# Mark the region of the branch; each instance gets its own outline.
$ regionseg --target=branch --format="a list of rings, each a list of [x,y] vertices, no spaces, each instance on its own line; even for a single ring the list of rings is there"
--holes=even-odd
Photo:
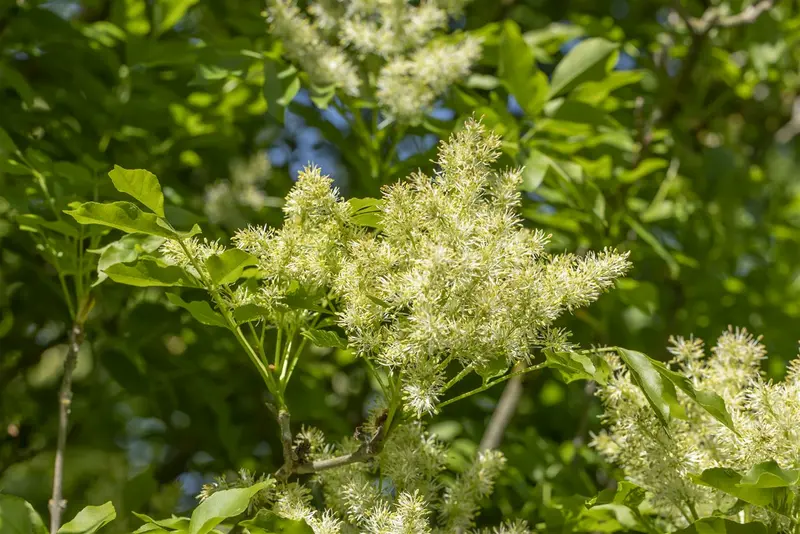
[[[503,436],[508,425],[515,412],[523,391],[522,376],[523,375],[519,374],[510,379],[504,390],[492,415],[479,445],[479,450],[489,450],[497,448],[500,444]],[[522,370],[524,366],[517,364],[516,370]]]
[[[70,329],[68,350],[64,366],[64,372],[59,397],[59,422],[53,480],[53,493],[48,505],[50,513],[50,528],[51,534],[55,534],[61,526],[61,517],[67,503],[63,498],[63,481],[64,457],[72,397],[72,376],[76,366],[78,353],[83,339],[83,328],[81,322],[76,321]]]
[[[294,467],[293,473],[298,474],[306,474],[315,473],[348,465],[353,463],[364,462],[368,461],[374,457],[377,451],[369,452],[367,445],[362,445],[358,450],[352,453],[328,459],[315,461],[308,463],[299,464]]]
[[[510,373],[500,378],[476,388],[456,397],[447,400],[441,403],[437,407],[437,411],[442,408],[448,405],[468,397],[486,390],[498,384],[514,378],[520,375],[543,368],[548,364],[544,362],[539,364],[531,366],[521,370]]]
[[[669,98],[661,107],[661,113],[660,122],[666,122],[673,118],[678,110],[680,97],[689,87],[692,72],[699,58],[703,45],[712,29],[719,28],[730,28],[753,23],[763,14],[771,9],[777,0],[761,0],[747,7],[737,14],[723,16],[718,8],[710,8],[699,18],[691,17],[679,1],[675,2],[674,12],[689,29],[692,39],[687,55],[684,59]]]
[[[362,443],[358,449],[354,452],[331,458],[309,462],[305,456],[298,453],[293,440],[290,425],[290,415],[287,411],[283,410],[278,413],[278,421],[280,426],[281,440],[283,445],[284,465],[276,472],[276,478],[285,479],[294,474],[310,474],[340,467],[354,463],[369,461],[382,450],[387,430],[386,420],[388,412],[384,411],[375,422],[378,429],[372,436],[362,436],[359,427],[356,431],[356,436],[361,438]]]
[[[771,9],[775,5],[775,0],[760,0],[760,1],[746,7],[739,13],[725,16],[721,15],[718,8],[712,8],[708,10],[699,18],[688,18],[689,25],[693,32],[698,33],[705,33],[713,27],[719,27],[730,28],[754,23],[760,16]]]

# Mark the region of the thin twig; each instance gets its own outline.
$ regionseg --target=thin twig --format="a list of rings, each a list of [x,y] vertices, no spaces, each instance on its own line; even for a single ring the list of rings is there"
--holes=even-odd
[[[57,441],[57,447],[54,468],[52,497],[49,502],[50,520],[50,528],[51,534],[55,534],[61,526],[61,518],[67,502],[63,498],[63,481],[64,457],[72,397],[72,379],[74,370],[76,366],[78,353],[83,339],[83,328],[81,323],[77,322],[70,329],[68,349],[64,367],[64,372],[59,397],[59,423]]]
[[[670,97],[661,105],[661,117],[657,120],[662,123],[671,120],[679,109],[680,97],[689,88],[692,73],[700,57],[702,49],[711,31],[716,28],[730,28],[754,23],[761,15],[769,11],[775,4],[777,0],[762,0],[745,8],[741,12],[731,15],[722,15],[718,8],[710,8],[699,18],[691,17],[678,0],[674,6],[674,12],[688,29],[692,38],[688,52],[675,79],[675,83],[670,93]]]
[[[744,8],[741,12],[727,16],[721,15],[718,8],[713,8],[709,9],[699,18],[693,18],[687,17],[687,21],[691,29],[696,33],[702,33],[706,32],[713,27],[719,27],[730,28],[754,23],[760,16],[771,9],[775,4],[776,0],[762,0]]]
[[[490,450],[499,447],[506,429],[515,412],[523,391],[522,375],[517,375],[509,380],[495,408],[479,445],[479,450]],[[525,367],[518,365],[516,370],[521,370]]]
[[[390,422],[386,418],[386,412],[376,421],[377,431],[371,436],[361,437],[362,443],[356,451],[336,457],[308,462],[305,458],[301,458],[296,451],[291,430],[290,417],[288,411],[280,411],[277,416],[280,428],[281,439],[283,448],[284,462],[282,466],[276,473],[276,478],[285,479],[292,475],[301,474],[310,474],[328,470],[355,463],[369,461],[381,452]]]
[[[498,384],[506,381],[520,375],[540,369],[546,366],[546,362],[528,367],[519,371],[515,371],[477,388],[476,388],[456,397],[444,401],[437,406],[437,410],[468,397],[486,390]]]
[[[298,474],[306,474],[315,473],[355,463],[369,461],[377,453],[368,451],[363,444],[358,450],[352,453],[328,459],[315,461],[309,463],[299,464],[294,467],[293,473]]]

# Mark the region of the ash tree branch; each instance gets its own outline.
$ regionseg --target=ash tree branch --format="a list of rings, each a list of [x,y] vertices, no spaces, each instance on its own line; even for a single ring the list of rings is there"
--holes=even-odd
[[[747,7],[738,13],[730,15],[723,15],[717,7],[709,8],[701,17],[691,17],[678,0],[674,5],[674,12],[687,28],[691,34],[691,41],[688,52],[677,75],[669,98],[661,106],[660,122],[667,122],[675,116],[679,109],[680,97],[689,87],[692,74],[699,60],[703,46],[707,40],[711,31],[716,28],[731,28],[751,24],[757,21],[759,17],[770,10],[776,4],[778,0],[761,0]]]
[[[63,512],[66,507],[66,501],[63,497],[63,481],[64,459],[72,398],[72,379],[84,333],[82,324],[77,321],[71,327],[69,337],[68,350],[64,366],[64,371],[59,396],[59,421],[52,490],[52,496],[48,504],[50,515],[50,534],[55,534],[61,526],[61,520]]]
[[[523,392],[523,376],[519,374],[510,379],[504,390],[492,415],[479,445],[479,451],[495,449],[501,444],[503,436],[507,427],[515,412]],[[522,370],[525,367],[518,364],[514,371]]]
[[[689,18],[688,21],[691,29],[696,33],[704,33],[714,27],[730,28],[754,23],[759,17],[774,7],[776,0],[761,0],[748,6],[738,13],[730,15],[723,15],[719,12],[719,8],[712,8],[708,10],[699,18]]]
[[[354,452],[327,459],[309,461],[297,452],[290,427],[290,415],[288,411],[282,410],[278,414],[278,418],[284,457],[284,462],[282,466],[276,473],[276,478],[285,480],[292,475],[316,473],[360,462],[368,462],[382,450],[387,430],[385,421],[378,420],[378,430],[373,435],[362,439],[360,447]]]

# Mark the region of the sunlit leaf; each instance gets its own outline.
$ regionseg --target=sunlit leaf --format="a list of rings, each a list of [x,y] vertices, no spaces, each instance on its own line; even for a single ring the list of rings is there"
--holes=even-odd
[[[601,355],[595,353],[565,352],[557,352],[545,349],[544,353],[546,358],[547,366],[555,370],[564,383],[568,383],[577,380],[593,380],[601,384],[606,384],[611,373],[611,368]]]
[[[158,224],[158,219],[156,215],[144,212],[131,202],[118,202],[108,203],[86,202],[71,210],[63,211],[82,224],[97,224],[121,230],[128,233],[140,233],[174,239],[178,237],[176,233]]]
[[[268,488],[274,484],[274,480],[267,480],[249,487],[223,490],[215,492],[198,506],[192,514],[188,534],[207,534],[225,519],[239,515],[247,509],[250,501],[258,492]]]
[[[552,76],[549,96],[552,98],[568,91],[580,84],[587,81],[595,81],[603,78],[610,69],[609,60],[617,50],[618,45],[602,38],[590,38],[582,41],[572,49],[557,65]]]
[[[172,265],[162,265],[151,259],[143,259],[131,265],[120,263],[114,264],[104,270],[105,274],[115,282],[140,287],[151,287],[155,286],[168,287],[174,286],[193,287],[201,287],[200,282],[180,267]]]
[[[328,330],[312,329],[303,331],[302,335],[311,341],[315,345],[319,347],[331,347],[344,349],[347,348],[347,340],[335,332]]]
[[[259,262],[256,257],[238,248],[233,248],[224,251],[222,254],[211,256],[206,260],[205,265],[211,279],[215,284],[222,285],[230,284],[240,278],[245,268],[255,265]]]
[[[186,310],[199,322],[205,325],[227,328],[227,323],[221,314],[213,310],[208,302],[204,301],[198,301],[186,302],[179,295],[172,293],[167,293],[167,299],[173,304]]]
[[[134,261],[143,253],[150,253],[155,251],[164,243],[165,239],[161,237],[138,234],[125,235],[120,239],[109,244],[101,249],[94,251],[100,254],[97,267],[97,272],[98,278],[94,285],[98,284],[105,280],[108,276],[104,271],[113,265],[121,263],[129,263]]]
[[[789,488],[789,482],[797,483],[798,472],[793,470],[781,470],[773,460],[756,465],[744,476],[732,469],[724,468],[713,468],[704,470],[701,475],[693,475],[692,479],[697,483],[715,488],[748,503],[758,505],[788,517],[791,513],[791,508],[795,494]],[[779,480],[781,485],[774,486]]]
[[[155,4],[160,11],[160,20],[158,24],[158,33],[163,33],[173,27],[185,14],[189,8],[198,2],[198,0],[160,0]]]
[[[509,91],[516,99],[522,109],[530,116],[536,116],[541,110],[547,98],[548,92],[548,84],[547,77],[536,65],[533,54],[521,35],[519,27],[514,21],[506,21],[499,52],[499,74]]]
[[[291,520],[280,517],[268,510],[260,510],[253,519],[244,520],[239,524],[244,527],[252,534],[313,534],[313,530],[304,520]]]
[[[29,503],[20,497],[0,493],[0,532],[12,534],[47,534],[48,532],[40,516]]]
[[[28,231],[34,231],[39,232],[43,229],[47,229],[69,237],[77,238],[80,235],[78,229],[70,224],[63,220],[47,220],[40,216],[33,214],[20,214],[16,219],[21,229]]]
[[[129,170],[115,165],[114,169],[109,172],[109,176],[118,191],[128,194],[151,210],[159,216],[164,218],[164,199],[160,184],[156,176],[148,171],[143,169]]]
[[[73,520],[65,524],[58,530],[58,534],[91,534],[98,531],[104,526],[116,518],[116,511],[111,501],[99,506],[87,506],[77,514]]]
[[[679,373],[669,369],[661,362],[654,360],[639,352],[622,348],[618,348],[619,355],[628,368],[634,381],[642,390],[660,420],[666,426],[670,417],[685,418],[687,413],[677,398],[676,386],[682,390],[685,394],[708,412],[712,416],[730,429],[735,431],[732,419],[722,398],[714,392],[695,389],[690,380]]]

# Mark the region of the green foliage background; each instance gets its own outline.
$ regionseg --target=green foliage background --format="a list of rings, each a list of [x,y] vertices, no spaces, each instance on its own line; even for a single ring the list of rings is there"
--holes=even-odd
[[[776,3],[750,22],[734,20],[749,2],[571,1],[474,1],[456,27],[483,38],[484,54],[472,77],[448,90],[434,113],[419,125],[382,131],[354,120],[375,116],[370,101],[343,103],[340,111],[280,55],[280,44],[268,34],[261,0],[146,0],[22,1],[0,4],[0,491],[25,497],[45,516],[58,426],[56,396],[71,318],[55,268],[91,283],[98,255],[87,251],[111,241],[108,236],[76,234],[78,226],[54,227],[54,216],[75,200],[120,199],[106,175],[113,165],[151,170],[163,184],[169,219],[185,229],[196,223],[223,241],[245,223],[280,224],[280,204],[299,168],[309,160],[319,163],[349,197],[378,196],[380,186],[431,166],[436,144],[473,114],[504,136],[504,164],[526,165],[524,215],[529,224],[553,234],[553,250],[583,251],[611,246],[630,251],[634,269],[608,296],[564,322],[582,346],[613,344],[665,359],[668,336],[693,334],[710,341],[731,323],[763,335],[772,357],[765,365],[771,376],[781,377],[784,361],[794,357],[800,311],[800,150],[800,7],[791,0]],[[154,288],[138,289],[104,283],[97,286],[76,373],[66,464],[67,520],[85,505],[113,500],[119,515],[108,531],[129,531],[139,524],[130,511],[161,517],[191,508],[201,483],[222,472],[243,467],[272,473],[281,463],[276,423],[265,407],[261,384],[233,340],[197,323]],[[615,473],[585,445],[591,431],[598,428],[598,405],[583,381],[565,385],[546,371],[526,380],[523,398],[501,446],[510,464],[482,518],[490,521],[514,515],[555,528],[564,520],[558,500],[592,496],[609,485]],[[294,420],[318,426],[332,436],[347,436],[363,419],[370,389],[364,370],[348,351],[311,349],[289,394]],[[433,421],[433,430],[455,447],[454,466],[472,456],[501,390],[491,390],[448,408]],[[263,191],[269,200],[262,207],[228,206],[224,220],[207,220],[207,188],[247,173],[264,175]],[[712,28],[686,26],[717,9]]]

